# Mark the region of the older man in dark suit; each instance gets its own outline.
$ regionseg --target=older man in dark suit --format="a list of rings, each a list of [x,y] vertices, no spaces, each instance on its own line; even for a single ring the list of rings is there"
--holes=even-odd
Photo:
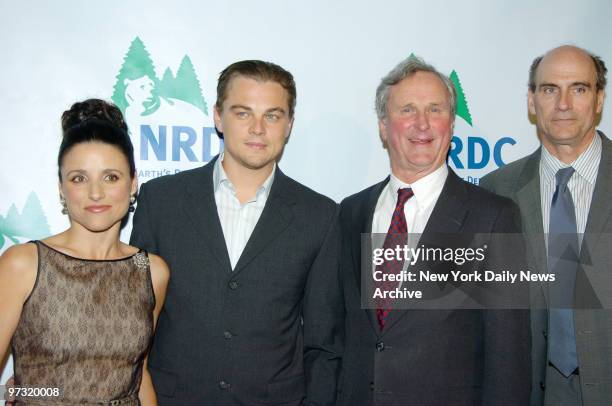
[[[342,237],[341,269],[346,311],[346,343],[338,402],[339,406],[398,406],[411,405],[428,406],[527,405],[530,389],[528,315],[526,310],[459,309],[429,310],[403,310],[384,303],[372,309],[362,309],[362,279],[367,279],[372,272],[370,264],[363,264],[362,233],[397,234],[422,234],[421,241],[435,239],[435,234],[460,235],[514,233],[519,231],[517,207],[508,199],[497,196],[463,181],[448,168],[445,161],[451,140],[455,113],[455,90],[450,79],[416,57],[410,57],[394,68],[378,86],[376,103],[381,137],[390,157],[391,175],[383,181],[344,200],[341,205],[340,221]]]
[[[550,272],[567,279],[566,292],[544,284],[533,289],[534,307],[531,313],[531,328],[533,347],[533,377],[531,406],[549,405],[553,406],[574,405],[595,406],[612,404],[612,279],[610,264],[612,260],[612,142],[602,133],[596,131],[597,119],[603,108],[607,70],[601,58],[575,46],[561,46],[535,59],[530,70],[528,101],[529,114],[535,119],[538,137],[543,145],[532,154],[495,171],[482,179],[482,186],[496,193],[513,199],[520,207],[524,232],[528,242],[528,258],[539,273]],[[553,252],[558,251],[555,235],[573,235],[574,242],[566,241],[572,252],[576,250],[575,265],[559,269]],[[563,295],[562,300],[571,301],[568,305],[556,304],[550,299]]]
[[[292,75],[277,65],[260,61],[242,61],[229,66],[220,74],[214,116],[216,128],[224,137],[224,152],[204,167],[148,182],[140,191],[131,242],[164,257],[171,269],[171,279],[164,308],[161,313],[148,364],[160,405],[334,405],[341,356],[342,312],[337,262],[338,236],[336,203],[285,176],[276,165],[292,128],[296,91]]]

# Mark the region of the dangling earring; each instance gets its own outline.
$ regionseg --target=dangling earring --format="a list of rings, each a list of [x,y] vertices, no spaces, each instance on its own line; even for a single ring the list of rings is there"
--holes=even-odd
[[[60,197],[60,203],[62,207],[61,213],[64,215],[67,215],[68,213],[68,211],[66,201],[61,195]]]
[[[128,210],[130,212],[134,212],[135,210],[134,203],[135,205],[136,200],[136,196],[134,195],[133,194],[130,198],[130,204]]]

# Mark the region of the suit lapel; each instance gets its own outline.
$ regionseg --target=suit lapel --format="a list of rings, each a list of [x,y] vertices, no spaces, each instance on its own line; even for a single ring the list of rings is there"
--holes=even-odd
[[[441,193],[436,203],[418,244],[419,246],[423,241],[430,242],[435,241],[437,234],[454,234],[460,232],[468,214],[465,204],[468,198],[467,191],[463,180],[461,179],[449,168],[449,172]],[[395,309],[390,312],[384,329],[381,336],[383,336],[401,319],[410,311],[408,310]],[[412,323],[417,320],[411,320]]]
[[[612,143],[603,133],[599,132],[602,140],[602,153],[594,190],[584,235],[587,237],[590,246],[584,252],[580,252],[584,259],[590,261],[588,253],[590,249],[594,248],[604,230],[606,225],[612,214],[612,183],[609,178],[612,173]]]
[[[293,213],[291,207],[295,202],[295,197],[292,195],[289,183],[289,179],[277,168],[270,192],[263,211],[241,255],[233,272],[235,276],[242,271],[266,246],[279,236],[284,229],[290,224],[293,218]]]
[[[369,235],[372,231],[372,224],[374,213],[377,203],[379,197],[389,180],[389,176],[386,179],[376,185],[369,191],[363,204],[358,206],[351,215],[351,233],[352,243],[351,243],[354,267],[353,268],[358,288],[361,289],[362,276],[361,267],[363,253],[361,249],[363,239],[371,237]],[[368,234],[367,236],[363,234]]]
[[[522,225],[525,239],[527,243],[527,250],[529,257],[529,263],[534,264],[538,273],[543,274],[548,272],[546,252],[546,248],[544,238],[540,186],[540,177],[539,172],[541,148],[532,154],[518,178],[515,199],[521,211]],[[541,286],[544,297],[548,302],[548,290],[545,282],[541,282]]]
[[[375,209],[380,195],[389,181],[389,176],[387,178],[370,189],[363,204],[359,205],[351,215],[351,245],[352,249],[354,274],[359,291],[360,297],[362,293],[362,277],[371,278],[371,276],[365,273],[371,272],[371,268],[368,267],[362,271],[362,263],[371,263],[368,253],[362,251],[362,242],[368,246],[371,246],[371,239],[372,225]],[[375,309],[365,309],[374,332],[378,336],[380,333]],[[367,301],[362,298],[362,305]],[[369,239],[364,242],[363,239]]]
[[[609,296],[607,283],[606,279],[600,279],[604,275],[598,270],[605,269],[602,263],[594,262],[590,252],[598,251],[597,246],[601,241],[602,234],[607,236],[608,223],[612,215],[612,184],[609,177],[612,172],[612,143],[603,133],[597,132],[602,141],[602,152],[593,194],[581,247],[580,258],[580,263],[584,271],[579,273],[576,281],[577,303],[577,308],[602,308],[600,298],[605,300]],[[603,243],[607,243],[605,236]],[[606,249],[605,245],[602,249]]]
[[[460,178],[449,168],[449,172],[441,193],[438,199],[422,235],[421,240],[427,241],[429,237],[438,233],[456,233],[460,231],[463,225],[467,212],[465,205],[468,196],[464,181]]]
[[[213,175],[214,165],[218,157],[215,157],[213,160],[203,167],[197,172],[197,176],[193,176],[190,180],[191,184],[188,189],[188,194],[185,200],[185,209],[195,227],[203,238],[203,246],[208,248],[208,251],[214,254],[222,268],[226,272],[231,272],[231,266],[227,249],[218,213],[214,195]]]

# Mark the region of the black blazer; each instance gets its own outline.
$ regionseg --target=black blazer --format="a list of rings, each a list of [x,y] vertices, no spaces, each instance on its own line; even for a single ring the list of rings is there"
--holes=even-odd
[[[265,208],[236,266],[232,271],[214,199],[213,170],[214,160],[203,167],[152,180],[142,186],[135,215],[131,243],[163,257],[169,265],[171,274],[165,305],[161,312],[148,364],[160,405],[301,405],[334,405],[341,356],[342,300],[340,294],[337,258],[339,240],[337,222],[337,205],[331,200],[295,182],[277,169]]]
[[[508,406],[528,405],[530,386],[530,358],[529,319],[527,310],[392,310],[384,330],[380,332],[374,310],[361,309],[360,302],[361,268],[360,234],[371,232],[372,219],[378,199],[388,179],[346,199],[341,204],[340,220],[342,237],[341,269],[346,311],[346,338],[338,405],[345,406],[397,405],[446,406],[508,405]],[[518,208],[510,201],[461,180],[451,170],[421,238],[422,241],[435,233],[513,233],[520,230]]]

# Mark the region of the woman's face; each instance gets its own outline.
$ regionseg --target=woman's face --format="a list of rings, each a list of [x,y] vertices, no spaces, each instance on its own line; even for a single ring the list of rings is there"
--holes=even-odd
[[[127,159],[118,147],[96,141],[77,144],[68,151],[64,156],[60,170],[61,174],[60,193],[66,201],[69,216],[73,225],[78,224],[91,232],[103,232],[119,224],[128,211],[131,196],[137,192],[137,178],[131,178],[129,165]]]

